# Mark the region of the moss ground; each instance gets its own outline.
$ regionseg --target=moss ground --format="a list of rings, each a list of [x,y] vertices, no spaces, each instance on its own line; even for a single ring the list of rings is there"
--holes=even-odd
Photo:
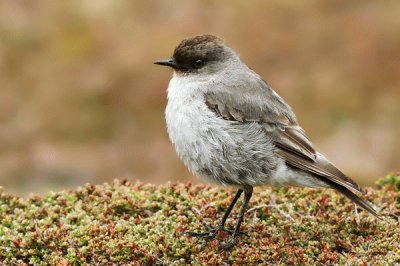
[[[400,265],[400,259],[400,200],[400,176],[392,174],[379,181],[377,189],[367,188],[366,198],[372,202],[384,217],[384,222],[357,208],[351,202],[332,190],[289,188],[274,189],[266,188],[257,190],[252,199],[242,228],[249,236],[240,237],[238,245],[230,252],[218,250],[218,242],[229,236],[221,232],[216,239],[205,243],[194,237],[186,236],[185,231],[203,231],[201,221],[215,225],[232,198],[233,190],[202,185],[175,183],[159,186],[117,180],[112,184],[94,185],[88,184],[77,189],[48,194],[44,197],[33,196],[22,198],[0,192],[0,262],[7,265],[164,265],[249,265],[262,264],[285,265],[333,264],[362,265]],[[235,219],[228,219],[228,225],[233,226]],[[236,218],[237,212],[235,207],[231,217]]]

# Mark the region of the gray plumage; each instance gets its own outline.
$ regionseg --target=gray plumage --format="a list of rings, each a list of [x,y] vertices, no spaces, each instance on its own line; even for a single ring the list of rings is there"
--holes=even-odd
[[[317,152],[297,122],[295,115],[289,106],[259,75],[242,63],[238,55],[218,38],[210,35],[204,35],[183,40],[174,52],[173,59],[154,62],[172,67],[174,72],[168,87],[168,102],[165,113],[169,136],[183,162],[193,173],[218,184],[236,186],[245,190],[255,186],[268,184],[278,186],[290,185],[312,187],[328,187],[336,189],[377,217],[379,216],[367,202],[357,195],[363,193],[359,186],[339,170],[321,154]]]

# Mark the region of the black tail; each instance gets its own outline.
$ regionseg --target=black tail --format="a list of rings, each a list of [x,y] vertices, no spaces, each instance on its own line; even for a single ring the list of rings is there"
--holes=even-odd
[[[350,199],[358,205],[376,217],[381,220],[383,220],[382,218],[369,203],[365,200],[361,198],[352,192],[348,189],[340,185],[333,182],[329,182],[330,186],[335,189],[337,190]]]

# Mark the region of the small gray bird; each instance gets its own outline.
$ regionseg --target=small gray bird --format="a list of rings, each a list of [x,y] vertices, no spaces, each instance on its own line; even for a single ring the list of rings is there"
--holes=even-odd
[[[187,167],[195,174],[220,185],[238,187],[237,193],[216,228],[205,225],[208,231],[201,233],[190,233],[208,239],[215,237],[220,230],[231,232],[231,238],[219,246],[224,249],[231,249],[237,242],[237,237],[241,234],[240,227],[248,204],[253,192],[253,187],[262,185],[285,186],[289,185],[315,188],[319,187],[334,188],[375,216],[379,217],[375,210],[360,196],[363,192],[359,185],[345,175],[320,153],[316,151],[297,122],[295,115],[289,106],[261,77],[242,62],[237,53],[225,45],[220,38],[210,35],[202,35],[183,40],[176,48],[171,59],[154,61],[155,64],[171,67],[174,71],[168,87],[168,102],[165,113],[168,132],[177,153]],[[235,204],[244,191],[244,199],[235,228],[230,230],[224,227],[226,221]]]

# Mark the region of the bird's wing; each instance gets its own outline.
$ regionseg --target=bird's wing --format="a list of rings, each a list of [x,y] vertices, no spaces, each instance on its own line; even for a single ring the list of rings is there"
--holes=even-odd
[[[282,98],[273,91],[268,84],[264,81],[256,74],[252,71],[252,75],[241,78],[235,78],[233,83],[226,82],[212,88],[212,91],[205,93],[205,102],[208,107],[223,119],[236,121],[238,123],[256,122],[261,124],[265,130],[272,139],[275,145],[275,152],[285,160],[287,165],[310,173],[315,177],[326,183],[331,187],[337,190],[363,208],[375,216],[381,219],[375,210],[369,205],[367,201],[358,196],[354,193],[364,193],[361,189],[352,179],[345,175],[322,155],[316,151],[311,143],[306,136],[304,131],[298,124],[294,114],[289,106],[284,102]]]
[[[213,91],[205,94],[205,103],[209,108],[223,119],[235,121],[241,123],[255,122],[260,123],[272,138],[276,147],[275,152],[285,160],[287,165],[310,173],[314,176],[340,192],[358,205],[366,210],[378,218],[382,219],[369,203],[354,193],[359,193],[364,194],[362,190],[352,179],[345,175],[322,155],[316,152],[312,144],[306,136],[303,129],[298,125],[294,114],[288,105],[260,78],[250,86],[236,85],[223,89],[213,88]]]
[[[350,178],[345,175],[323,156],[315,151],[313,145],[306,136],[303,129],[298,124],[294,114],[289,106],[284,102],[282,98],[278,95],[260,78],[247,79],[247,84],[237,84],[222,88],[214,87],[213,90],[205,94],[205,102],[209,108],[223,119],[236,121],[240,123],[255,122],[262,124],[265,129],[272,138],[276,148],[276,153],[282,157],[288,165],[309,172],[330,184],[336,184],[357,193],[363,193],[360,187]]]

